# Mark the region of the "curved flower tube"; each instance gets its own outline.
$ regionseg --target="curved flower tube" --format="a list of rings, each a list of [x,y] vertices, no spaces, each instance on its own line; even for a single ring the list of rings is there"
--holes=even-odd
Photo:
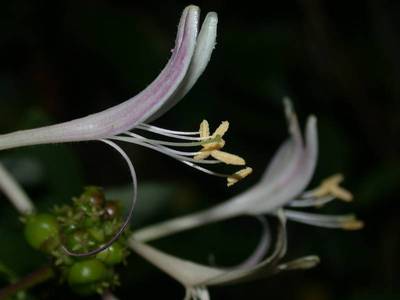
[[[199,8],[195,6],[189,6],[183,11],[178,28],[175,47],[172,52],[172,55],[168,63],[158,76],[147,88],[137,95],[122,103],[98,113],[63,123],[40,128],[20,131],[0,136],[0,150],[31,145],[54,143],[82,141],[109,138],[129,130],[145,120],[155,114],[179,88],[188,70],[196,47],[197,31],[199,20]]]

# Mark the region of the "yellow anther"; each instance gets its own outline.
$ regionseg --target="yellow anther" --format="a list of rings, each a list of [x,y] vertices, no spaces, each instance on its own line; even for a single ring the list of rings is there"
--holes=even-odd
[[[364,226],[364,222],[360,220],[356,219],[352,220],[350,220],[342,223],[341,225],[342,229],[347,230],[359,230],[363,228]]]
[[[218,141],[212,142],[206,142],[202,145],[203,147],[202,151],[203,150],[212,150],[224,148],[225,142],[222,138],[229,128],[229,122],[227,121],[223,121],[214,132],[210,137],[209,134],[209,130],[208,123],[205,119],[202,123],[205,121],[206,122],[207,122],[206,125],[200,126],[200,137],[205,138],[209,137],[211,139],[218,139]],[[202,134],[206,134],[207,133],[208,135],[202,136]]]
[[[227,177],[227,186],[229,187],[233,185],[247,176],[251,174],[253,170],[252,169],[251,167],[247,167],[245,168],[240,170],[231,175],[232,176]]]
[[[225,152],[218,150],[214,150],[210,153],[212,157],[218,160],[227,164],[234,165],[244,165],[246,164],[244,159],[236,155]]]
[[[203,120],[200,125],[199,132],[200,138],[204,139],[208,139],[203,142],[202,148],[198,154],[194,156],[194,160],[202,160],[208,158],[215,150],[219,150],[223,148],[226,142],[221,138],[227,131],[229,127],[229,121],[223,121],[218,127],[212,135],[210,136],[209,124],[207,120]]]
[[[219,150],[224,147],[225,143],[224,139],[222,138],[229,128],[229,121],[223,121],[217,128],[211,136],[210,134],[209,123],[205,120],[203,120],[200,125],[199,130],[199,134],[202,142],[201,143],[202,148],[194,157],[195,160],[204,160],[211,156],[215,159],[226,164],[233,165],[239,165],[241,166],[246,164],[244,159],[236,155]],[[252,168],[246,167],[227,177],[227,185],[230,186],[236,183],[247,176],[252,173]]]
[[[229,128],[229,122],[227,121],[223,121],[215,131],[212,136],[213,137],[219,136],[221,137],[226,133]]]
[[[203,120],[200,125],[199,134],[200,134],[200,138],[206,138],[210,136],[209,125],[208,121],[207,120]]]
[[[209,157],[211,153],[211,151],[200,151],[196,156],[195,154],[194,159],[197,160],[203,160]]]
[[[319,187],[313,190],[312,194],[316,197],[321,197],[331,195],[336,197],[337,198],[347,202],[352,201],[353,197],[353,195],[347,190],[339,186],[340,182],[342,182],[344,178],[341,174],[336,174],[332,176],[327,178],[328,179],[323,180]]]
[[[202,144],[203,149],[200,150],[202,151],[217,150],[223,148],[225,144],[225,141],[219,136],[216,137],[211,139],[216,139],[217,141],[210,142],[206,142]]]

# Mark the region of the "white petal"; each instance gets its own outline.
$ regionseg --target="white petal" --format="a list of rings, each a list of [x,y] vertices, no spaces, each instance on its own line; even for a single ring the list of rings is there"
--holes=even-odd
[[[195,48],[199,18],[199,8],[192,5],[186,8],[183,13],[179,24],[176,45],[170,60],[164,69],[156,79],[144,90],[134,97],[118,105],[98,113],[90,115],[86,117],[63,123],[30,130],[18,131],[10,134],[0,135],[0,150],[5,149],[29,145],[77,141],[89,140],[107,138],[126,131],[148,118],[160,108],[173,94],[184,78],[189,67]]]
[[[137,253],[172,277],[185,286],[189,286],[191,287],[196,286],[209,279],[220,275],[224,273],[224,270],[201,265],[170,255],[144,243],[131,239],[128,240],[129,246]]]
[[[210,278],[205,284],[209,285],[230,284],[240,282],[244,282],[268,276],[273,274],[277,271],[276,266],[280,259],[285,255],[287,247],[286,220],[281,210],[277,214],[279,222],[278,224],[277,239],[275,243],[274,249],[270,256],[267,257],[257,265],[247,268],[238,268],[230,270],[219,276],[214,278]]]
[[[210,300],[210,299],[209,293],[206,287],[190,287],[186,288],[186,294],[184,300]]]
[[[345,229],[346,224],[354,224],[358,221],[355,216],[351,214],[343,215],[331,215],[311,213],[300,211],[284,209],[284,213],[288,220],[290,220],[310,225],[328,228],[341,228]]]
[[[287,110],[290,131],[292,135],[291,139],[284,144],[274,158],[271,165],[259,183],[243,193],[220,205],[217,212],[221,215],[224,213],[226,218],[244,214],[250,214],[254,215],[270,213],[283,206],[300,194],[301,194],[311,179],[316,165],[318,146],[316,123],[315,117],[308,117],[306,128],[306,145],[304,146],[301,136],[298,130],[298,124],[295,115],[289,110]]]
[[[196,46],[189,69],[184,79],[175,93],[159,110],[159,111],[146,121],[151,122],[163,114],[179,102],[189,91],[193,86],[204,71],[209,62],[216,43],[217,30],[218,18],[216,12],[209,12],[207,15],[203,23],[197,39]]]
[[[249,213],[266,213],[283,206],[289,201],[300,194],[306,187],[311,179],[315,169],[317,158],[317,147],[318,149],[316,122],[315,117],[310,117],[307,122],[306,129],[306,144],[305,149],[296,148],[295,158],[291,163],[291,165],[280,171],[283,173],[277,176],[277,180],[271,179],[272,183],[261,181],[257,187],[253,188],[253,192],[248,194],[249,198],[253,198],[251,207],[249,207]]]
[[[165,253],[155,248],[132,238],[128,242],[131,248],[140,255],[178,281],[186,287],[198,287],[210,285],[228,284],[231,283],[245,281],[264,276],[269,275],[276,272],[276,264],[284,255],[286,251],[286,228],[283,214],[279,213],[278,237],[273,251],[271,255],[255,266],[231,269],[225,269],[209,267],[176,257]]]
[[[280,177],[284,176],[283,171],[291,167],[295,162],[301,154],[303,147],[303,143],[301,134],[298,122],[297,117],[293,109],[291,101],[285,97],[284,102],[284,106],[285,114],[287,119],[288,127],[290,138],[282,144],[272,159],[265,172],[261,179],[261,182],[271,184],[276,181],[278,181]]]
[[[0,162],[0,189],[9,199],[18,211],[19,213],[24,214],[28,214],[33,213],[35,209],[34,205],[20,185],[18,184],[12,176]]]

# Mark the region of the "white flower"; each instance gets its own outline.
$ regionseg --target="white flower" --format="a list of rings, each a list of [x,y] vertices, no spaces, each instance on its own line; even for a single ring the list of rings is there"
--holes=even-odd
[[[26,193],[15,180],[13,177],[0,162],[0,191],[2,191],[21,214],[27,214],[34,213],[35,209],[33,204]]]
[[[215,45],[218,19],[216,13],[212,12],[208,13],[198,33],[200,11],[197,6],[191,5],[184,9],[179,23],[175,45],[171,58],[156,79],[145,89],[137,95],[122,103],[98,113],[64,123],[0,135],[0,150],[4,150],[18,147],[34,145],[97,140],[103,142],[117,150],[127,162],[132,176],[134,193],[128,215],[124,224],[113,240],[117,239],[129,222],[132,215],[136,198],[136,177],[133,165],[126,154],[114,141],[133,143],[165,154],[179,161],[196,169],[215,176],[227,178],[229,186],[251,173],[251,168],[246,168],[233,174],[223,174],[212,171],[207,166],[222,163],[236,165],[245,165],[245,161],[241,157],[219,150],[226,144],[221,138],[230,125],[227,121],[223,122],[213,135],[207,134],[201,127],[199,131],[186,132],[163,129],[146,123],[154,120],[175,105],[192,87],[203,72],[209,61]],[[73,253],[65,249],[70,255],[86,256],[94,254],[106,248],[108,243],[101,248],[84,254]],[[210,153],[213,158],[199,157],[204,154],[204,150],[211,147],[218,147]],[[148,138],[131,130],[135,130],[145,133],[157,134],[161,138]],[[182,147],[202,147],[201,150],[184,151],[175,149]]]
[[[287,207],[298,207],[321,206],[338,197],[346,201],[352,200],[351,193],[338,186],[343,177],[336,175],[322,182],[321,186],[310,191],[304,192],[314,172],[317,159],[317,139],[316,118],[312,116],[308,118],[305,131],[305,141],[302,137],[296,116],[289,100],[285,99],[285,111],[288,122],[290,136],[281,146],[274,156],[261,179],[257,184],[246,191],[221,204],[203,211],[174,219],[138,230],[131,237],[129,243],[133,250],[180,282],[186,287],[187,292],[186,299],[208,299],[207,286],[240,282],[292,269],[305,269],[315,266],[319,261],[318,256],[308,256],[286,263],[279,263],[286,251],[286,219],[292,220],[318,226],[353,230],[362,228],[363,223],[351,215],[327,215],[296,211]],[[256,250],[249,258],[247,262],[235,268],[225,269],[215,268],[194,263],[162,252],[147,244],[149,241],[209,223],[243,215],[249,215],[259,217],[266,214],[275,215],[279,221],[277,237],[274,248],[268,257],[263,258],[269,248],[268,244],[269,235],[264,224],[264,233]]]
[[[172,147],[205,147],[209,144],[216,145],[220,148],[223,148],[220,135],[200,134],[200,131],[185,132],[165,129],[150,125],[147,122],[153,121],[175,105],[189,91],[206,68],[215,45],[218,19],[215,12],[208,13],[198,33],[200,11],[197,6],[191,5],[184,9],[180,20],[174,49],[171,58],[155,80],[145,89],[137,95],[126,101],[103,111],[81,118],[59,124],[0,135],[0,150],[33,145],[98,140],[113,140],[137,144],[163,153],[199,170],[218,176],[229,178],[232,175],[220,174],[198,165],[207,166],[220,163],[239,165],[245,165],[245,161],[237,156],[233,155],[214,156],[212,160],[198,159],[198,155],[205,152],[201,150],[193,151],[178,151]],[[159,135],[161,139],[148,138],[136,132],[131,132],[134,130]],[[223,126],[227,129],[229,123],[225,121]]]

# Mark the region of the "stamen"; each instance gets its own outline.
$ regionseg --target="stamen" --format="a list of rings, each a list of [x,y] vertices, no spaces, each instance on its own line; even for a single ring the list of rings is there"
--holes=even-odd
[[[245,168],[240,170],[231,175],[227,178],[227,186],[229,187],[233,185],[247,176],[251,174],[253,170],[252,169],[251,167],[247,167]]]
[[[347,230],[357,230],[363,228],[363,222],[359,220],[353,215],[330,215],[316,214],[297,211],[285,209],[284,212],[288,219],[299,222],[307,224],[321,227],[332,228],[341,228]]]
[[[364,222],[360,220],[354,219],[356,220],[349,220],[348,222],[344,222],[342,225],[342,229],[347,230],[359,230],[363,228],[364,226]]]
[[[227,131],[229,128],[229,122],[227,121],[223,121],[215,131],[213,134],[213,136],[217,136],[218,135],[222,137]]]
[[[223,121],[211,136],[210,135],[209,125],[207,120],[203,120],[200,125],[199,132],[201,138],[212,138],[202,145],[203,148],[200,151],[194,158],[196,160],[204,160],[210,156],[214,157],[215,159],[220,161],[226,164],[235,165],[245,165],[245,160],[239,156],[225,152],[219,150],[225,146],[225,142],[222,138],[229,128],[229,121]],[[215,142],[211,142],[212,139],[216,139],[219,138],[220,140]]]
[[[224,163],[230,165],[238,165],[242,166],[246,164],[244,159],[236,155],[219,150],[225,146],[225,142],[222,138],[229,128],[229,121],[223,121],[214,132],[211,136],[209,126],[207,120],[203,120],[200,125],[198,132],[185,132],[169,130],[146,124],[141,124],[135,128],[154,133],[171,138],[185,140],[185,142],[174,142],[163,140],[148,138],[139,134],[127,131],[120,135],[112,137],[110,139],[136,144],[162,153],[198,170],[214,176],[223,177],[228,179],[228,186],[230,186],[252,173],[252,168],[245,168],[233,174],[221,174],[200,166],[197,164],[213,164]],[[181,151],[170,147],[198,147],[199,145],[203,148],[199,151]],[[213,159],[207,159],[211,156]],[[197,138],[192,136],[198,135]]]
[[[137,125],[136,128],[145,130],[156,133],[160,133],[160,134],[164,133],[168,133],[178,135],[197,135],[200,133],[196,131],[192,132],[170,130],[162,128],[152,125],[142,123],[142,124]]]
[[[205,173],[211,175],[218,177],[227,178],[233,176],[230,174],[226,174],[215,172],[200,166],[194,163],[187,161],[180,161],[183,163],[187,165]]]
[[[353,197],[353,195],[347,190],[339,186],[339,183],[343,181],[344,177],[340,174],[336,174],[324,180],[323,180],[319,187],[311,191],[313,196],[317,198],[325,196],[332,195],[339,199],[347,202],[352,201]]]
[[[194,159],[190,157],[186,157],[183,155],[179,154],[180,151],[175,150],[164,146],[159,144],[155,144],[149,143],[147,139],[136,139],[128,137],[124,137],[116,136],[117,137],[113,137],[110,139],[121,141],[133,143],[159,152],[162,153],[179,161],[190,161],[205,164],[216,164],[220,163],[219,161],[215,160],[203,160],[199,161]],[[182,152],[180,153],[185,153],[185,155],[190,156],[189,154],[193,154],[193,152]]]
[[[314,197],[302,199],[296,199],[292,201],[288,204],[288,206],[293,207],[318,207],[318,208],[334,200],[336,198],[333,196],[328,196],[330,195],[322,197],[316,198]]]
[[[208,143],[219,142],[221,138],[217,137],[213,138],[206,141],[201,141],[200,138],[198,142],[186,142],[182,143],[174,142],[163,141],[163,140],[150,139],[134,133],[130,132],[124,132],[127,136],[134,138],[130,140],[124,140],[132,143],[136,143],[134,139],[142,140],[149,143],[160,145],[170,146],[179,147],[190,147],[203,146],[203,145]],[[112,138],[119,137],[117,136],[116,136]]]
[[[138,129],[143,130],[149,132],[155,133],[163,136],[170,137],[176,139],[189,140],[196,141],[200,141],[203,139],[199,137],[192,137],[185,135],[178,134],[165,132],[161,132],[153,129],[141,128],[136,127],[135,129]],[[198,133],[195,134],[198,135]]]
[[[204,120],[200,123],[200,127],[199,132],[201,138],[208,138],[210,136],[209,125],[208,121],[206,120]]]

